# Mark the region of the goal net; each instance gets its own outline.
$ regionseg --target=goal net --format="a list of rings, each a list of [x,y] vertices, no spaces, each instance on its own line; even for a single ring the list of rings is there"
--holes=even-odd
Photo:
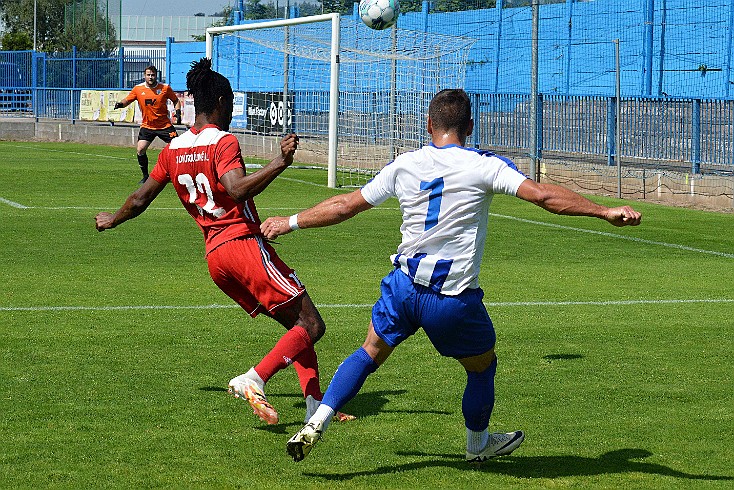
[[[279,139],[285,132],[295,132],[301,137],[296,162],[329,169],[328,186],[361,186],[399,153],[417,148],[428,142],[425,126],[428,104],[433,95],[441,89],[463,87],[469,50],[475,39],[393,28],[382,31],[373,30],[358,22],[332,14],[207,29],[207,55],[212,57],[214,69],[230,79],[235,95],[235,109],[232,127],[242,129],[243,154],[269,158],[279,149]]]

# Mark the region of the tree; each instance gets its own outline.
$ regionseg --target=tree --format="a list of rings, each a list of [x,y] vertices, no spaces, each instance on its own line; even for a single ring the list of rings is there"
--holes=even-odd
[[[233,21],[233,8],[230,6],[225,6],[222,11],[214,14],[214,16],[223,18],[220,20],[212,23],[210,27],[216,27],[221,26],[232,25]],[[191,36],[194,41],[206,41],[205,33],[201,35],[193,35]]]
[[[323,13],[321,3],[311,3],[305,2],[298,5],[301,16],[309,16],[318,15]]]
[[[96,0],[86,0],[79,2],[74,2],[65,6],[64,29],[61,45],[68,51],[73,46],[82,51],[98,51],[109,52],[116,47],[115,29],[107,16],[101,9]]]
[[[351,13],[353,8],[354,0],[323,0],[321,1],[323,13],[337,13],[344,14]]]
[[[12,51],[31,50],[33,47],[33,42],[31,36],[26,32],[5,32],[0,40],[0,46],[2,50]]]
[[[23,33],[30,33],[31,43],[34,30],[34,1],[37,9],[36,19],[36,46],[39,51],[52,52],[69,51],[74,46],[81,50],[92,51],[108,51],[116,45],[116,36],[114,27],[95,0],[88,0],[82,3],[67,5],[68,0],[2,0],[0,4],[0,18],[5,25],[7,32],[14,36]]]
[[[246,0],[244,4],[244,18],[250,20],[270,19],[278,17],[277,16],[276,8],[272,2],[268,4],[260,3],[259,0]]]
[[[493,8],[497,5],[495,0],[436,0],[432,7],[432,11],[443,12],[451,12],[472,10]]]

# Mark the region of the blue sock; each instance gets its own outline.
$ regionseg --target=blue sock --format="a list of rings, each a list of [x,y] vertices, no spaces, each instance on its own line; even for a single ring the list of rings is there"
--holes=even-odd
[[[322,403],[338,411],[350,400],[358,393],[369,374],[375,372],[378,366],[362,347],[361,347],[344,360],[338,368],[333,378],[324,395]]]
[[[465,424],[468,429],[478,432],[483,431],[488,427],[495,400],[494,385],[494,381],[496,370],[497,362],[496,358],[487,369],[481,372],[467,372],[467,383],[462,400],[462,412],[465,419]]]

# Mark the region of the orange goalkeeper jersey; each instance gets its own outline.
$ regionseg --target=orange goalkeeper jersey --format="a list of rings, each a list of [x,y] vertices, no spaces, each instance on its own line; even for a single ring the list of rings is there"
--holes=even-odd
[[[167,105],[167,100],[171,100],[175,105],[178,101],[176,94],[167,84],[157,83],[155,87],[151,88],[144,82],[135,86],[125,98],[125,102],[137,100],[142,114],[142,127],[153,130],[160,130],[172,126]]]

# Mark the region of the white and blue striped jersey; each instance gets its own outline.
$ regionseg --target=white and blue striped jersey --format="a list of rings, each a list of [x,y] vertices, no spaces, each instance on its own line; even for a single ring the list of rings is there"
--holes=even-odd
[[[467,288],[479,288],[478,278],[487,232],[489,206],[495,193],[515,195],[520,185],[526,178],[509,159],[484,151],[453,145],[438,147],[431,144],[420,149],[400,155],[360,190],[364,198],[373,207],[392,197],[398,198],[403,219],[401,227],[402,241],[395,255],[391,256],[394,265],[410,276],[414,282],[446,295],[457,295]]]

